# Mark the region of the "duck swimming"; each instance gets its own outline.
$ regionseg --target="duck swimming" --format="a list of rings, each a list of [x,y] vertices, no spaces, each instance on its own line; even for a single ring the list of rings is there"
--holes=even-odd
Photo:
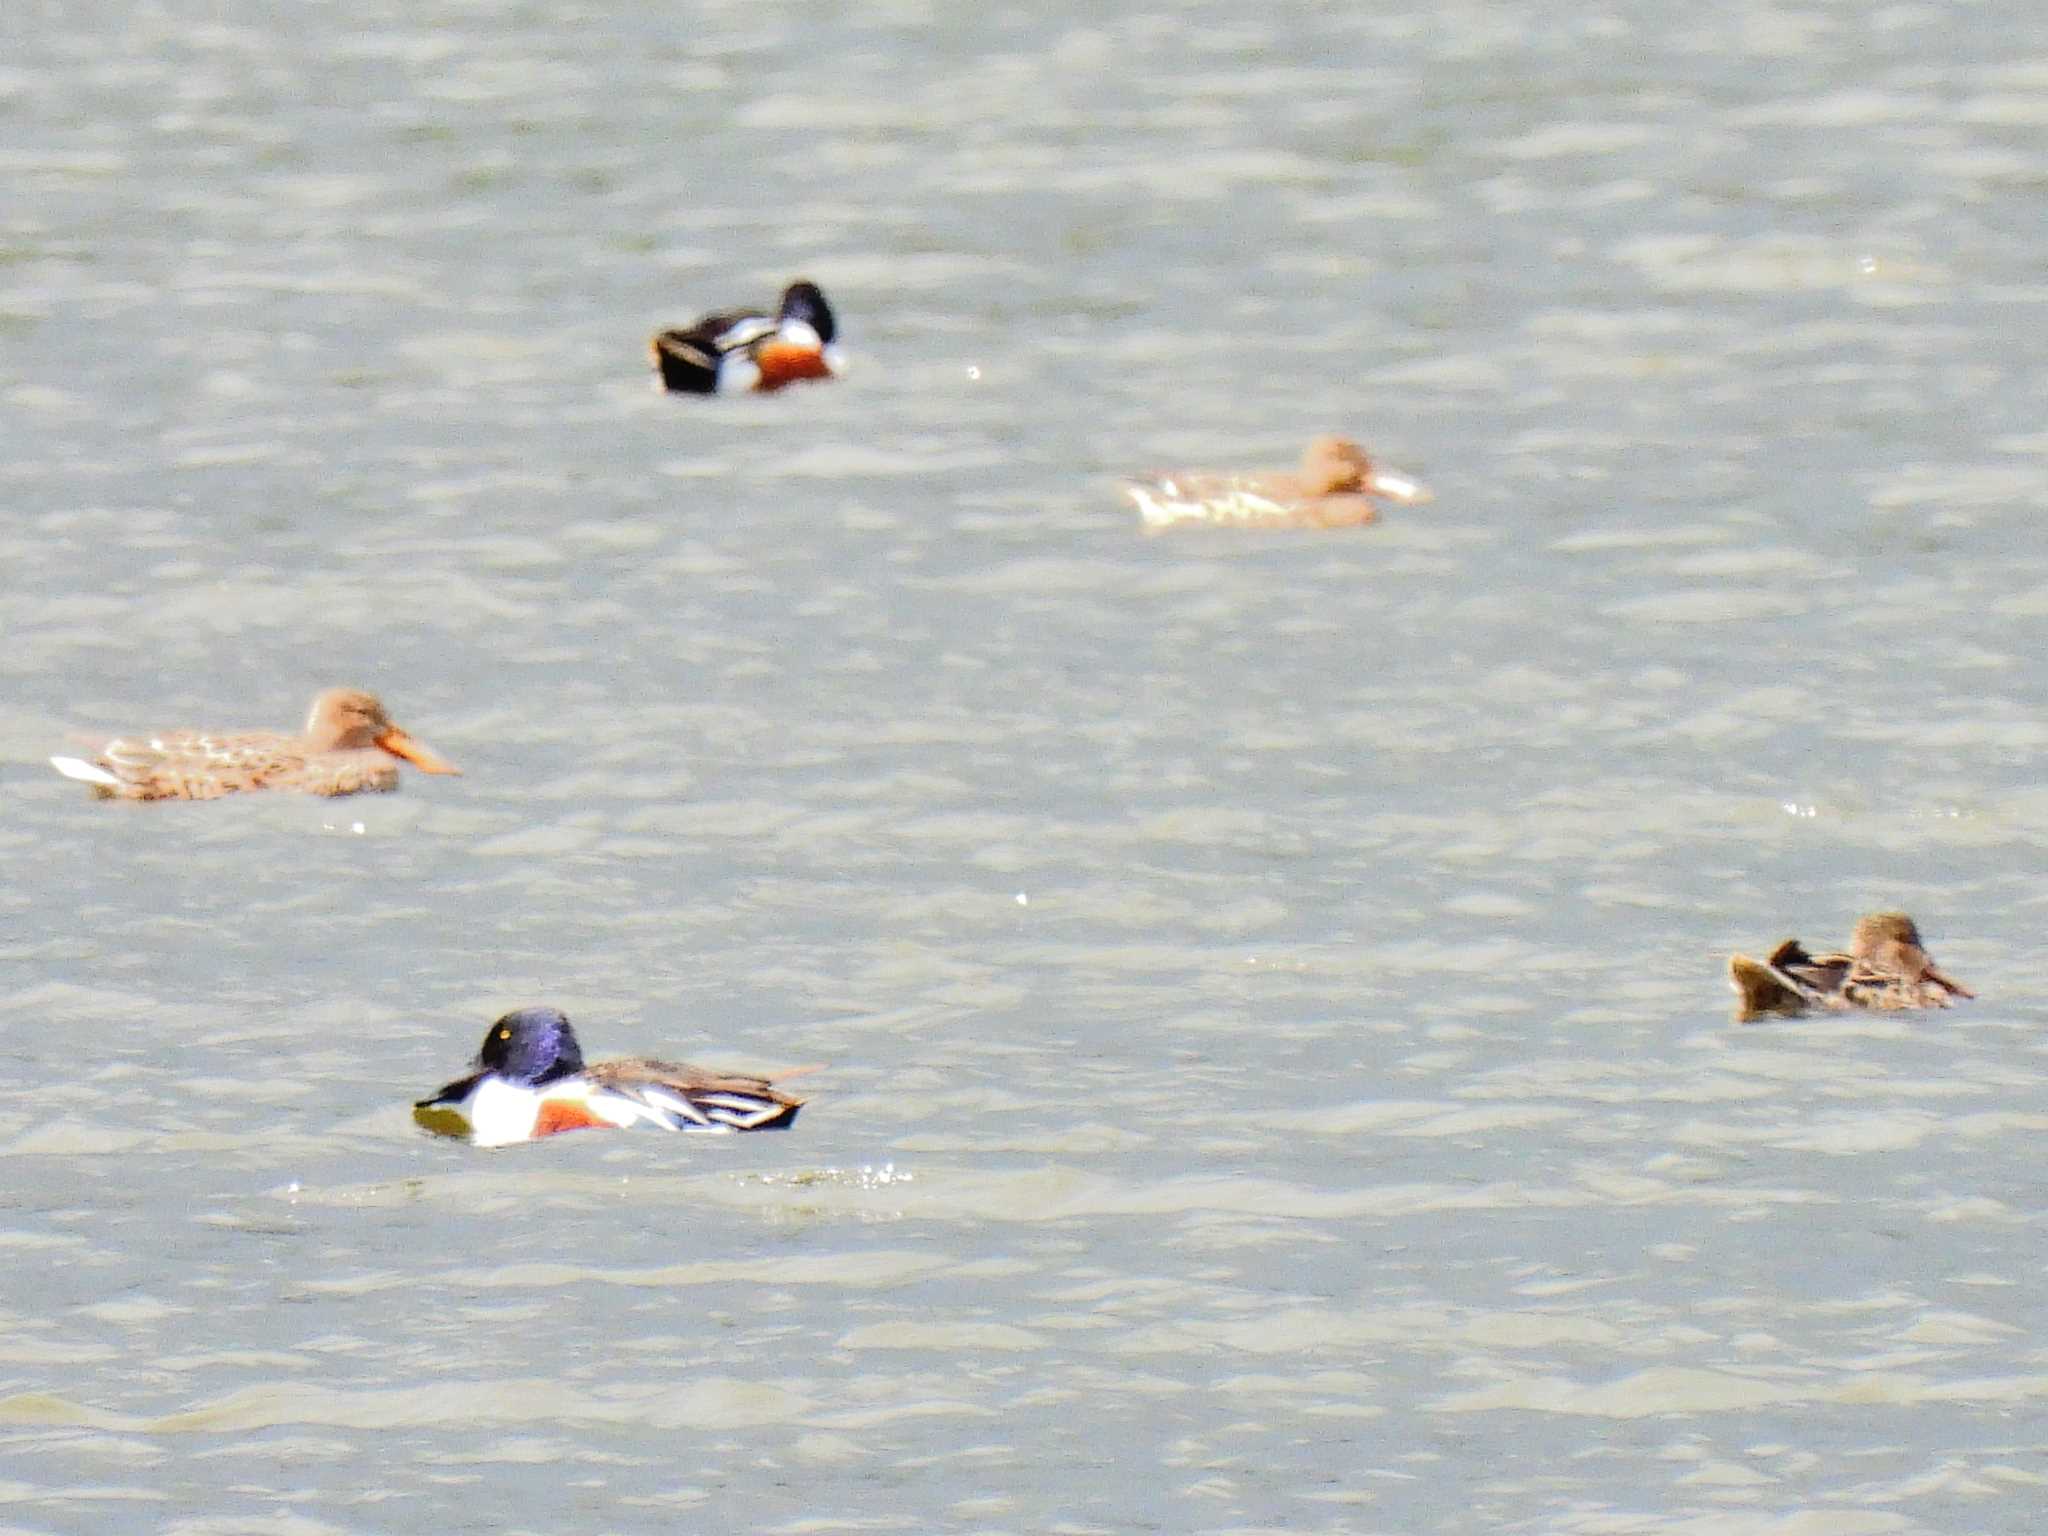
[[[581,1128],[630,1126],[642,1122],[677,1131],[728,1132],[787,1128],[804,1102],[776,1089],[767,1077],[719,1072],[645,1057],[586,1063],[571,1023],[559,1009],[535,1006],[507,1013],[490,1026],[471,1074],[451,1082],[413,1106],[415,1123],[440,1135],[465,1137],[478,1146],[503,1146]]]
[[[1368,524],[1378,517],[1376,498],[1406,504],[1426,502],[1432,493],[1412,477],[1378,466],[1354,440],[1329,434],[1310,442],[1296,471],[1245,473],[1200,471],[1127,479],[1124,490],[1137,506],[1147,532],[1188,524],[1288,528],[1327,528]]]
[[[808,280],[798,280],[785,288],[774,316],[755,310],[728,310],[706,315],[686,328],[661,330],[650,340],[650,352],[659,387],[667,392],[701,394],[775,391],[793,382],[834,377],[842,370],[842,359],[835,345],[836,319],[820,288]]]
[[[91,760],[57,755],[49,760],[64,776],[90,784],[99,798],[143,800],[183,799],[206,800],[245,790],[278,789],[329,796],[396,790],[401,759],[430,774],[456,774],[460,771],[392,722],[378,698],[359,689],[337,688],[320,693],[312,702],[303,732],[179,730],[117,738],[105,743]]]
[[[1762,963],[1739,953],[1729,961],[1730,984],[1738,994],[1737,1020],[1744,1023],[1763,1016],[1797,1016],[1811,1009],[1890,1011],[1952,1006],[1955,998],[1975,998],[1973,991],[1941,970],[1926,952],[1914,920],[1905,913],[1892,911],[1868,914],[1857,922],[1848,951],[1812,955],[1795,939],[1786,939]]]

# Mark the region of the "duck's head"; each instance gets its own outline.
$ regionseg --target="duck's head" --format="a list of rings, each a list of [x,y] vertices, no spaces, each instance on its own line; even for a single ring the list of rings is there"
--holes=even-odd
[[[457,774],[460,770],[392,723],[379,698],[360,689],[338,688],[325,691],[312,700],[305,730],[306,738],[315,752],[380,749],[412,763],[423,772],[434,774]]]
[[[761,391],[773,391],[798,381],[834,378],[840,371],[840,357],[833,343],[837,322],[817,285],[801,279],[785,289],[778,311],[775,333],[749,349],[748,358],[756,373],[746,387]]]
[[[478,1056],[478,1067],[521,1086],[537,1086],[581,1073],[584,1065],[581,1049],[569,1020],[560,1010],[546,1007],[519,1009],[501,1016],[490,1028]]]
[[[1332,435],[1315,438],[1304,452],[1301,468],[1304,489],[1313,495],[1362,492],[1372,467],[1369,457],[1357,443],[1347,438]]]
[[[1914,920],[1904,912],[1889,911],[1869,914],[1859,920],[1853,932],[1850,948],[1853,955],[1863,959],[1871,958],[1887,945],[1922,947],[1922,940]]]
[[[816,337],[819,350],[827,347],[834,341],[836,334],[836,319],[819,286],[807,280],[796,280],[785,289],[781,298],[777,316],[786,336],[793,325],[807,326]]]
[[[1408,476],[1378,466],[1356,441],[1342,436],[1328,435],[1313,439],[1304,452],[1300,472],[1304,490],[1308,495],[1368,494],[1406,503],[1426,501],[1430,498],[1429,490]]]

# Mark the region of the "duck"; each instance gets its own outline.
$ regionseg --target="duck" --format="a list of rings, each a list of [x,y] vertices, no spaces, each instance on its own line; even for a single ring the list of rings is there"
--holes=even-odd
[[[731,1132],[788,1128],[804,1101],[777,1089],[768,1077],[712,1071],[686,1064],[638,1057],[586,1063],[573,1026],[561,1009],[529,1006],[504,1014],[490,1026],[471,1072],[415,1103],[412,1117],[423,1129],[490,1147],[520,1143],[571,1130],[648,1123],[670,1131]]]
[[[380,699],[360,688],[328,688],[312,699],[303,732],[176,730],[113,738],[91,758],[53,756],[48,760],[63,776],[89,784],[98,798],[136,800],[210,800],[241,791],[275,789],[329,796],[396,790],[401,759],[427,774],[454,775],[461,770],[393,723]]]
[[[1296,470],[1243,473],[1201,471],[1128,478],[1124,490],[1138,507],[1146,531],[1154,532],[1186,523],[1248,527],[1325,528],[1368,525],[1378,517],[1377,499],[1412,505],[1430,500],[1432,492],[1414,478],[1378,465],[1355,440],[1328,434],[1310,441]]]
[[[819,286],[801,278],[783,290],[775,315],[753,310],[727,310],[706,315],[688,327],[658,331],[649,344],[658,389],[671,393],[703,394],[776,391],[793,382],[834,377],[842,371],[843,361],[834,343],[837,332],[836,319]]]
[[[1900,911],[1884,911],[1864,915],[1855,926],[1847,951],[1811,955],[1796,938],[1784,940],[1762,963],[1738,952],[1729,961],[1729,982],[1738,995],[1737,1020],[1745,1023],[1764,1016],[1799,1016],[1810,1009],[1891,1011],[1952,1006],[1957,998],[1975,998],[1975,992],[1940,969],[1927,952],[1914,919]]]

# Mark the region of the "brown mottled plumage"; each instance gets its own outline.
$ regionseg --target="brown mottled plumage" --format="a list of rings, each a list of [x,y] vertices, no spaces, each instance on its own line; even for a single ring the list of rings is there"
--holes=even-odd
[[[1429,500],[1428,490],[1407,476],[1379,468],[1356,442],[1340,436],[1320,436],[1308,444],[1297,472],[1234,473],[1201,471],[1128,480],[1124,489],[1138,507],[1148,531],[1190,522],[1253,527],[1325,528],[1368,524],[1377,518],[1376,497],[1407,503]]]
[[[1737,1021],[1746,1022],[1765,1015],[1796,1016],[1812,1008],[1831,1010],[1861,1009],[1887,1011],[1951,1006],[1955,997],[1974,998],[1974,992],[1939,969],[1924,948],[1915,922],[1903,912],[1878,912],[1858,920],[1848,951],[1812,955],[1795,939],[1784,940],[1763,963],[1737,953],[1729,962],[1730,982],[1738,994]]]
[[[99,797],[142,800],[215,798],[238,791],[273,788],[330,796],[396,789],[400,758],[433,775],[460,771],[394,724],[374,695],[355,689],[329,689],[314,699],[302,734],[265,731],[226,733],[184,730],[113,739],[90,760],[55,756],[50,761],[63,774],[90,784]]]

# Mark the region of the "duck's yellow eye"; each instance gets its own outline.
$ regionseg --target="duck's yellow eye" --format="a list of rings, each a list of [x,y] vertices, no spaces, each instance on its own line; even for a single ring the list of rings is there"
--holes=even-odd
[[[507,1028],[501,1028],[497,1033],[499,1040],[509,1040],[512,1032]]]

